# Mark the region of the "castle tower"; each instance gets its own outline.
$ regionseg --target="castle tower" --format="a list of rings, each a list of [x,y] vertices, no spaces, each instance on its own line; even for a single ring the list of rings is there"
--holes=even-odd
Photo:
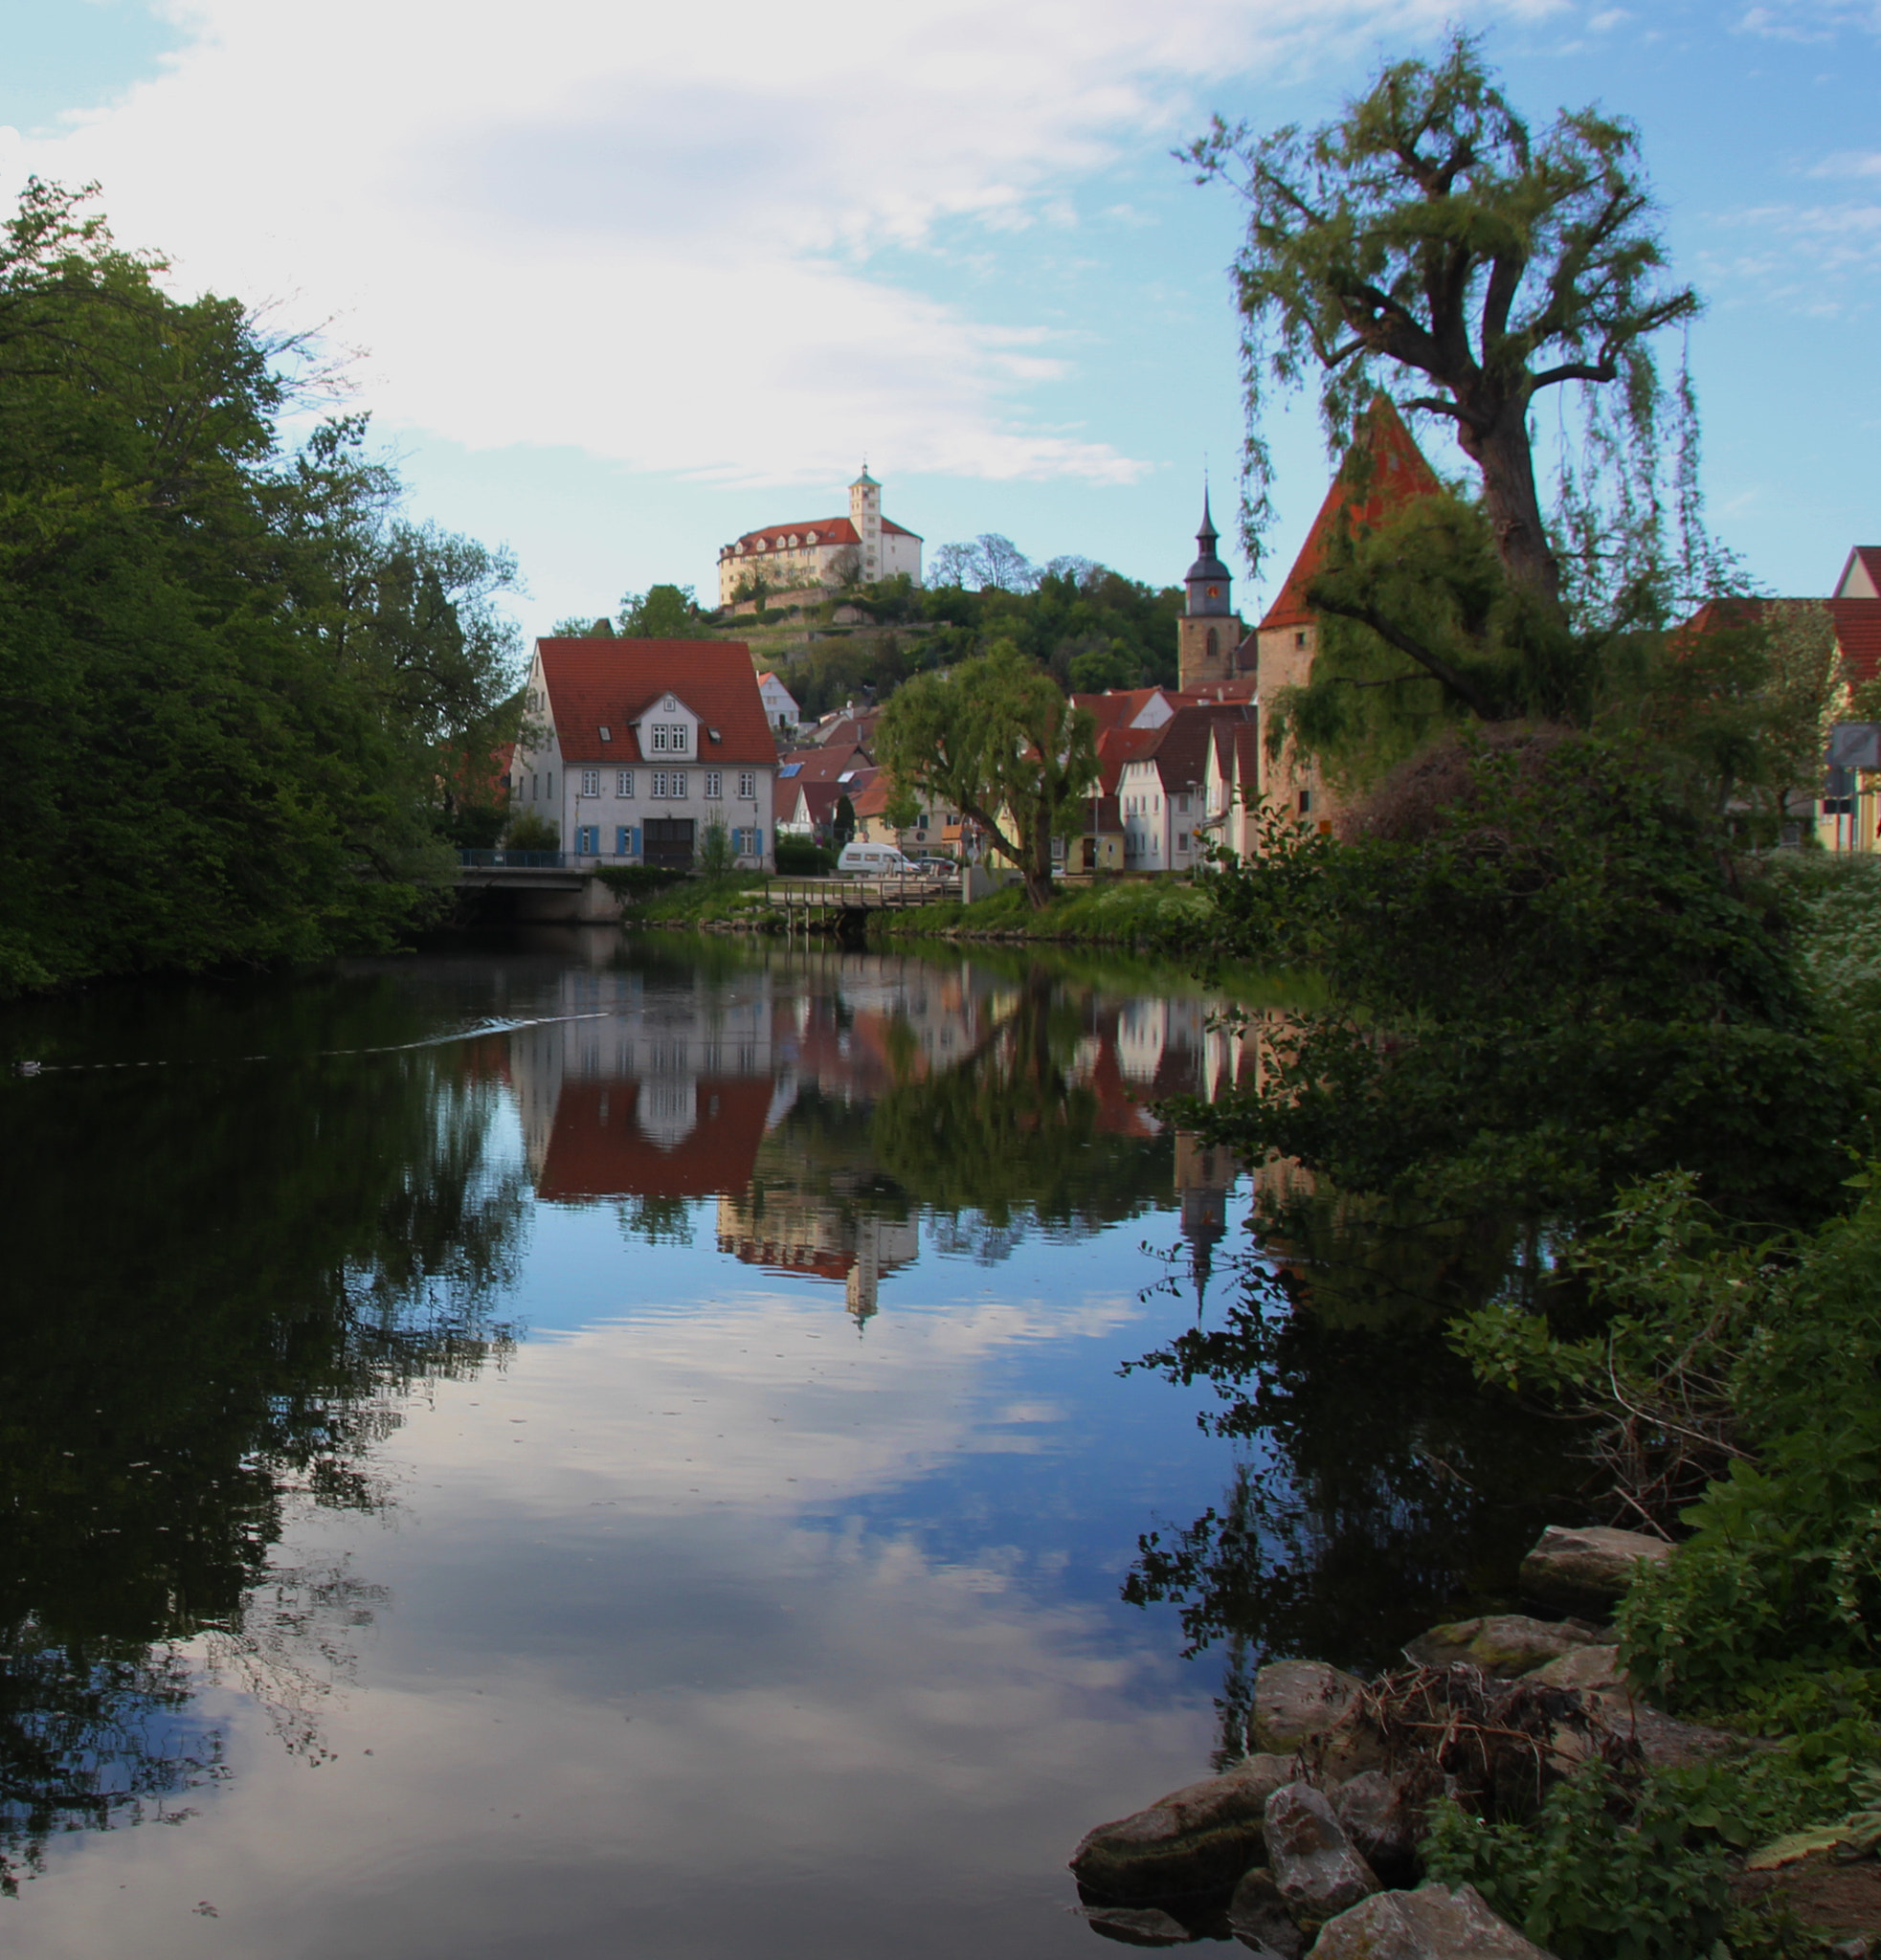
[[[861,575],[863,582],[873,584],[883,577],[881,486],[868,475],[865,462],[862,472],[850,487],[850,518],[860,541]]]
[[[1238,678],[1236,653],[1246,633],[1231,603],[1231,573],[1217,554],[1218,539],[1205,488],[1203,517],[1198,535],[1198,557],[1186,575],[1187,599],[1184,614],[1178,622],[1178,686],[1184,689]]]

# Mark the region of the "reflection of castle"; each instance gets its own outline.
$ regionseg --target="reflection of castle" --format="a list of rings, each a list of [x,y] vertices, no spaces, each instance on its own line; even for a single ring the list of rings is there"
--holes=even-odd
[[[919,1230],[912,1221],[888,1219],[867,1213],[855,1216],[834,1203],[754,1182],[744,1195],[722,1195],[718,1207],[719,1248],[745,1262],[772,1271],[844,1281],[849,1311],[861,1322],[877,1312],[879,1281],[885,1277],[914,1262],[919,1253]]]
[[[1228,1201],[1240,1169],[1233,1153],[1221,1146],[1203,1144],[1193,1132],[1177,1129],[1175,1139],[1175,1186],[1183,1236],[1189,1243],[1198,1305],[1211,1274],[1214,1248],[1225,1235]]]

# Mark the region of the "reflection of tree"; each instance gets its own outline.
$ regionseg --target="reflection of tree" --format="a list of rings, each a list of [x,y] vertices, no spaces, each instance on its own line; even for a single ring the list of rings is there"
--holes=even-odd
[[[302,983],[291,989],[203,990],[118,998],[107,1013],[67,1006],[54,1025],[78,1047],[211,1058],[209,1066],[65,1075],[8,1086],[0,1156],[11,1214],[9,1287],[0,1310],[0,1645],[12,1656],[0,1720],[0,1839],[30,1863],[46,1830],[123,1821],[213,1768],[213,1738],[187,1735],[188,1675],[170,1650],[200,1636],[252,1687],[275,1681],[274,1706],[291,1705],[359,1602],[309,1595],[301,1614],[283,1613],[267,1559],[293,1504],[379,1505],[369,1454],[420,1382],[472,1373],[504,1349],[489,1303],[510,1275],[523,1213],[519,1179],[490,1166],[486,1140],[497,1086],[480,1082],[465,1050],[240,1063],[238,1056],[290,1057],[406,1040],[428,1033],[391,989]]]
[[[1070,1062],[1086,1028],[1085,1001],[1061,990],[1044,968],[1032,969],[1008,1011],[960,1063],[924,1079],[898,1081],[877,1102],[870,1134],[877,1160],[915,1200],[940,1211],[976,1211],[983,1225],[997,1235],[1028,1212],[1049,1226],[1090,1229],[1168,1201],[1172,1177],[1170,1141],[1112,1134],[1102,1129],[1097,1095],[1071,1078]]]
[[[665,1244],[688,1246],[693,1242],[690,1200],[675,1197],[662,1197],[640,1194],[628,1199],[617,1208],[623,1235],[653,1246]]]
[[[1306,1656],[1368,1669],[1390,1663],[1403,1640],[1434,1621],[1490,1604],[1546,1518],[1562,1481],[1562,1439],[1474,1387],[1467,1368],[1447,1351],[1428,1312],[1387,1317],[1359,1310],[1350,1265],[1341,1325],[1289,1296],[1288,1282],[1256,1275],[1221,1325],[1189,1330],[1142,1361],[1180,1387],[1207,1382],[1220,1399],[1204,1425],[1247,1447],[1222,1503],[1186,1527],[1145,1534],[1123,1595],[1135,1604],[1176,1604],[1191,1654],[1220,1640],[1228,1647],[1222,1743],[1240,1746],[1253,1670],[1268,1656]],[[1404,1283],[1410,1254],[1400,1244],[1393,1284]]]

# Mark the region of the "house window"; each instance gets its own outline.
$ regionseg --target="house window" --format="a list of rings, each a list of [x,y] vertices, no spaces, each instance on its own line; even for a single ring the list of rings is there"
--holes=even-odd
[[[546,780],[547,784],[546,794],[551,800],[554,796],[554,790],[553,786],[554,778],[552,771],[548,771]]]
[[[673,798],[685,798],[688,792],[686,772],[682,770],[668,772],[669,796]]]
[[[668,794],[668,773],[663,770],[653,770],[651,774],[651,783],[650,795],[656,799],[665,799]]]
[[[635,776],[633,770],[619,770],[616,777],[616,795],[623,799],[631,799],[635,794]]]
[[[684,724],[654,724],[652,729],[652,749],[656,752],[665,752],[683,754],[687,750],[687,731]]]
[[[738,796],[742,799],[753,799],[756,795],[756,776],[754,771],[742,771],[738,778]]]
[[[585,796],[598,796],[600,792],[600,773],[598,769],[584,769],[581,776],[581,794]]]
[[[705,771],[705,776],[704,795],[708,800],[720,800],[722,796],[722,774],[718,771]]]
[[[1177,802],[1178,811],[1182,813],[1187,813],[1189,809],[1189,796],[1185,793],[1178,797]]]
[[[1190,848],[1190,834],[1186,832],[1176,834],[1176,846],[1179,852],[1187,852]]]

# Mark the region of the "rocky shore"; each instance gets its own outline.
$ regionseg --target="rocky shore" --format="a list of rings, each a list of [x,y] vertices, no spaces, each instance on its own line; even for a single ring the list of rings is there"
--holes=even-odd
[[[1227,1936],[1272,1960],[1546,1960],[1543,1950],[1493,1913],[1473,1888],[1426,1882],[1419,1857],[1432,1802],[1448,1794],[1485,1815],[1522,1815],[1554,1784],[1591,1764],[1673,1766],[1750,1746],[1727,1732],[1676,1720],[1640,1700],[1627,1682],[1605,1618],[1644,1562],[1670,1555],[1665,1542],[1618,1529],[1548,1530],[1521,1566],[1521,1591],[1531,1602],[1562,1617],[1493,1615],[1432,1628],[1405,1647],[1405,1667],[1366,1682],[1316,1659],[1278,1659],[1256,1676],[1244,1755],[1223,1773],[1167,1793],[1145,1809],[1089,1831],[1069,1860],[1092,1931],[1131,1946],[1173,1946]]]

